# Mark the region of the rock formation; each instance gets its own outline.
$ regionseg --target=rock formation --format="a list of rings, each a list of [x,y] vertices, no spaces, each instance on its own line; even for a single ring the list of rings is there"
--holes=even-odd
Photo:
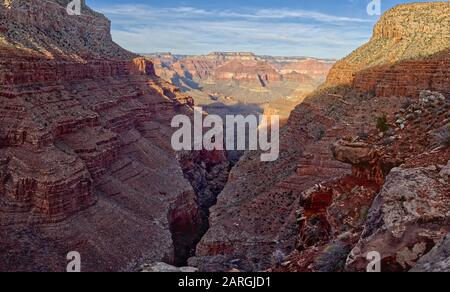
[[[391,166],[401,165],[384,174],[385,180],[382,189],[375,199],[369,212],[362,236],[352,251],[347,262],[347,270],[363,270],[368,263],[361,258],[371,251],[378,251],[382,256],[382,268],[386,271],[406,271],[414,267],[416,262],[434,246],[440,242],[449,231],[449,220],[450,212],[449,197],[450,191],[448,177],[448,165],[450,161],[450,153],[444,138],[446,134],[440,136],[440,133],[448,131],[450,126],[449,112],[450,104],[450,97],[446,97],[436,92],[423,91],[419,101],[406,103],[394,117],[396,128],[392,136],[383,138],[377,137],[372,143],[381,148],[379,161],[392,161]]]
[[[327,78],[327,86],[350,84],[357,90],[366,92],[372,91],[378,96],[412,96],[417,97],[421,90],[429,89],[449,93],[449,58],[450,28],[449,21],[450,9],[447,2],[438,2],[434,3],[419,3],[400,5],[386,12],[375,26],[373,35],[370,41],[336,64],[330,72]]]
[[[257,153],[247,153],[232,170],[227,185],[218,198],[218,204],[211,209],[210,223],[211,227],[198,246],[196,257],[190,260],[189,264],[208,270],[221,269],[221,267],[255,270],[263,269],[275,263],[280,254],[288,255],[296,247],[299,230],[299,217],[298,210],[302,209],[301,194],[318,183],[351,174],[351,167],[334,159],[331,147],[338,137],[349,135],[366,130],[354,121],[367,121],[368,130],[375,127],[376,112],[390,112],[395,105],[400,106],[401,101],[390,102],[387,98],[367,100],[362,104],[358,95],[348,94],[345,99],[335,104],[337,98],[330,99],[312,98],[307,100],[292,113],[286,125],[281,132],[280,159],[271,163],[263,163],[259,161]],[[350,195],[345,194],[345,187],[342,196],[347,198],[348,209],[353,208]],[[370,205],[370,198],[366,199],[362,194],[367,209]],[[372,189],[372,182],[368,182],[367,187]],[[368,106],[374,111],[366,111]],[[238,262],[234,267],[230,262]]]
[[[326,69],[326,62],[255,56],[249,53],[216,53],[199,57],[165,55],[158,58],[156,71],[151,62],[121,48],[111,40],[109,21],[83,4],[81,16],[68,16],[65,7],[69,0],[7,0],[0,2],[0,243],[0,271],[64,271],[69,251],[80,251],[83,271],[188,271],[366,271],[368,252],[380,252],[383,271],[448,271],[450,149],[449,34],[450,4],[446,2],[401,5],[387,12],[376,26],[371,41],[334,66],[324,87],[305,97],[298,86],[280,94],[304,100],[291,114],[280,134],[280,158],[273,162],[261,162],[259,152],[247,152],[231,171],[228,154],[220,151],[184,153],[173,153],[169,143],[171,134],[170,119],[178,113],[190,114],[194,100],[182,92],[200,85],[210,90],[206,98],[217,98],[220,87],[214,80],[224,79],[237,84],[258,84],[240,93],[256,91],[255,100],[288,84],[319,78]],[[233,92],[228,92],[224,98],[236,102]],[[182,266],[189,264],[189,268],[175,268],[160,261]],[[169,78],[173,84],[161,80],[156,74]],[[276,110],[268,104],[266,113]]]
[[[445,249],[437,247],[425,257],[432,247],[440,243],[448,232],[448,217],[450,209],[448,205],[448,165],[450,161],[450,154],[448,146],[445,141],[450,124],[448,106],[450,97],[446,98],[436,92],[425,91],[420,94],[423,98],[416,102],[408,101],[391,117],[387,134],[381,135],[376,129],[363,138],[341,140],[333,145],[332,150],[334,157],[338,160],[352,165],[352,173],[343,177],[325,181],[303,192],[300,196],[300,206],[297,210],[300,230],[296,250],[271,270],[278,271],[365,271],[368,264],[367,257],[368,253],[375,251],[381,254],[381,271],[407,271],[411,269],[428,271],[445,269]],[[433,115],[433,121],[426,120]]]
[[[216,112],[222,107],[222,114],[231,111],[240,114],[254,113],[242,104],[251,104],[260,112],[272,110],[281,115],[283,119],[287,118],[294,107],[303,100],[306,94],[311,92],[324,81],[327,74],[334,61],[306,58],[260,56],[250,53],[223,53],[217,52],[202,56],[175,56],[171,54],[153,54],[147,55],[155,64],[157,75],[179,87],[185,92],[194,97],[196,104],[203,105],[208,112]]]
[[[144,260],[176,262],[201,237],[204,219],[195,191],[184,175],[177,158],[170,146],[170,120],[177,113],[190,114],[193,101],[176,88],[156,76],[152,63],[121,48],[111,40],[109,20],[83,5],[81,16],[68,16],[66,6],[70,1],[48,1],[14,0],[0,2],[0,243],[0,271],[64,271],[67,264],[66,255],[71,251],[80,251],[83,271],[115,271],[132,269]]]
[[[278,161],[264,164],[258,160],[258,154],[248,152],[231,172],[229,181],[219,196],[217,205],[211,209],[211,227],[198,246],[196,256],[188,262],[204,271],[232,269],[251,270],[302,271],[365,271],[368,262],[366,258],[367,252],[378,251],[382,257],[382,271],[407,271],[448,233],[448,187],[446,166],[450,158],[448,145],[449,104],[448,37],[449,2],[401,5],[387,12],[376,26],[374,36],[371,41],[334,66],[324,87],[312,94],[294,110],[281,133],[280,157]],[[418,52],[423,52],[428,57],[421,57]]]

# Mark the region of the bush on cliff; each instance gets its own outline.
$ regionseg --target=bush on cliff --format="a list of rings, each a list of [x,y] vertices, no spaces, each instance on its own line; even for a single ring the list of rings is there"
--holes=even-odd
[[[377,118],[377,129],[381,132],[386,133],[389,129],[388,123],[387,122],[387,118],[386,114],[383,114],[383,115]]]

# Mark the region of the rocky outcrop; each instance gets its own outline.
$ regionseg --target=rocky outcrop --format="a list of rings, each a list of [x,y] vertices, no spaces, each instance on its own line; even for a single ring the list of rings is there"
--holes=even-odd
[[[336,64],[328,75],[326,85],[333,86],[349,84],[359,91],[376,93],[377,96],[412,96],[417,97],[421,90],[430,89],[448,93],[449,63],[448,45],[450,41],[450,34],[448,20],[450,13],[450,8],[448,2],[439,2],[435,3],[419,3],[400,5],[386,12],[374,28],[374,34],[370,41]]]
[[[450,272],[450,236],[448,235],[441,243],[436,246],[427,254],[420,259],[415,266],[410,272]]]
[[[340,161],[346,163],[354,165],[359,165],[368,164],[375,159],[377,155],[375,150],[370,147],[367,143],[361,142],[347,142],[342,140],[334,144],[332,150],[335,158]]]
[[[380,150],[377,146],[370,145],[365,142],[357,141],[350,142],[344,140],[340,140],[332,145],[332,151],[335,159],[344,163],[351,164],[352,166],[352,175],[357,178],[375,182],[379,185],[383,185],[386,176],[392,168],[400,163],[399,161],[385,157],[382,157]]]
[[[333,154],[336,159],[353,165],[352,172],[339,178],[327,180],[317,184],[303,191],[299,196],[300,207],[296,212],[299,231],[295,250],[279,264],[269,270],[274,271],[334,272],[340,272],[345,270],[345,265],[348,254],[357,241],[362,232],[367,213],[375,196],[380,189],[382,183],[373,171],[360,171],[365,168],[372,170],[377,164],[377,152],[363,142],[353,142],[341,141],[333,145]]]
[[[190,234],[185,234],[184,244],[194,244],[202,218],[196,195],[170,146],[170,118],[179,113],[191,114],[192,99],[156,76],[152,63],[121,48],[111,40],[109,20],[83,5],[82,16],[68,16],[65,5],[70,1],[27,1],[1,1],[0,4],[0,216],[0,271],[64,271],[66,266],[66,256],[69,251],[81,252],[83,271],[115,271],[131,269],[143,260],[176,262],[179,249],[177,232],[189,230]]]
[[[376,251],[382,255],[382,271],[406,271],[412,268],[418,259],[424,255],[444,237],[449,231],[450,202],[448,196],[448,181],[439,181],[438,170],[433,167],[429,168],[396,168],[391,171],[382,190],[375,200],[368,217],[362,237],[350,254],[347,264],[347,269],[364,270],[367,265],[366,256],[368,252]]]
[[[287,257],[281,265],[273,267],[274,271],[365,271],[368,263],[367,254],[374,251],[380,253],[382,260],[382,271],[406,271],[417,266],[416,262],[447,234],[448,221],[445,217],[449,210],[447,204],[449,191],[447,177],[450,154],[443,139],[445,136],[442,131],[448,127],[448,115],[447,98],[438,92],[422,91],[418,102],[407,100],[397,112],[387,119],[388,127],[386,134],[375,131],[368,135],[363,142],[359,138],[345,139],[334,144],[332,148],[335,158],[343,162],[352,164],[352,174],[343,178],[322,182],[301,194],[300,227],[297,250]],[[348,250],[348,259],[338,265],[332,262],[324,266],[322,259],[341,259],[343,250]],[[419,116],[428,111],[434,120],[424,120]],[[330,254],[334,249],[338,250]]]

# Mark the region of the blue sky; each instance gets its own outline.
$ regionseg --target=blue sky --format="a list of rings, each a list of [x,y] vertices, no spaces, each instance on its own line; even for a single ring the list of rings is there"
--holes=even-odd
[[[170,52],[178,54],[204,54],[214,51],[248,51],[263,55],[290,56],[308,56],[326,58],[342,58],[369,39],[374,25],[380,16],[371,16],[367,14],[367,6],[372,0],[247,0],[243,1],[233,0],[166,0],[162,1],[150,0],[87,0],[88,5],[104,14],[112,20],[112,34],[115,41],[125,48],[138,53],[163,52]],[[414,1],[390,0],[381,0],[382,12],[396,5]]]

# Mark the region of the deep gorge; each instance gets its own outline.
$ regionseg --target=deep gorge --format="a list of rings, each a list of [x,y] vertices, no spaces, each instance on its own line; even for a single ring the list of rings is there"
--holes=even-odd
[[[191,151],[178,154],[178,160],[183,171],[184,176],[190,183],[196,195],[196,200],[199,210],[199,220],[195,222],[199,225],[195,226],[185,223],[194,221],[186,221],[176,216],[178,208],[172,208],[169,214],[170,231],[171,231],[174,244],[174,257],[173,261],[168,263],[178,266],[185,266],[189,258],[195,256],[196,247],[209,228],[209,209],[216,204],[218,195],[220,194],[228,180],[228,175],[232,167],[233,163],[229,158],[229,154],[225,151]]]

